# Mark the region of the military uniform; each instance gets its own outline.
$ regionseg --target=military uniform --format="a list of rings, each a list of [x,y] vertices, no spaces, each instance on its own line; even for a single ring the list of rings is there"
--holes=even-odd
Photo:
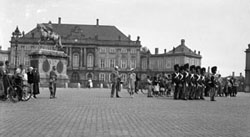
[[[190,86],[189,98],[190,100],[194,99],[195,92],[196,88],[196,84],[195,71],[195,66],[193,65],[191,66],[190,67],[190,83],[189,88]]]
[[[174,67],[175,72],[172,74],[172,83],[174,86],[174,99],[177,99],[178,98],[179,90],[180,90],[179,83],[179,66],[177,63]]]
[[[210,101],[215,101],[214,97],[215,98],[216,91],[217,81],[216,75],[217,67],[215,66],[211,68],[212,75],[211,75],[209,83],[210,87]]]
[[[189,89],[190,79],[190,75],[188,70],[189,68],[189,64],[185,64],[184,66],[183,79],[184,79],[183,82],[184,80],[183,85],[183,99],[186,100],[189,98],[189,91],[190,87]]]

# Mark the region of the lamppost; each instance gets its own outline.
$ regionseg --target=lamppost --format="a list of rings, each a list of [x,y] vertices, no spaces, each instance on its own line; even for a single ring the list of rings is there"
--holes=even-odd
[[[18,43],[18,39],[21,34],[18,28],[18,27],[17,25],[16,29],[12,34],[13,40],[14,38],[15,46],[15,68],[17,68],[17,51]]]

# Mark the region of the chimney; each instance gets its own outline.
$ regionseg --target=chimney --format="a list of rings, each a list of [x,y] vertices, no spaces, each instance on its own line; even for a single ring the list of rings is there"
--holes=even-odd
[[[2,46],[0,46],[0,50],[2,50]]]
[[[194,50],[195,55],[196,54],[196,50]]]
[[[200,51],[198,51],[199,56],[200,55]]]
[[[34,32],[31,33],[32,37],[33,39],[35,34],[34,33]]]
[[[240,77],[242,77],[242,73],[240,73]]]
[[[99,26],[99,19],[96,19],[96,25]]]
[[[181,45],[185,45],[185,39],[181,39]]]
[[[175,47],[173,47],[173,53],[175,53]]]
[[[58,23],[60,26],[61,22],[61,17],[58,17]]]
[[[235,75],[235,72],[232,72],[232,77],[236,76]]]
[[[158,50],[160,49],[156,48],[155,49],[155,54],[158,54]]]
[[[128,35],[129,42],[131,39],[131,35]]]
[[[23,38],[25,36],[25,32],[23,30],[22,34]]]
[[[165,55],[167,51],[165,48],[164,51]]]

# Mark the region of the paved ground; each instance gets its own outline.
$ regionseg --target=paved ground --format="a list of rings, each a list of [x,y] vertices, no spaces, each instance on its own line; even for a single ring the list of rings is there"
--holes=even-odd
[[[133,99],[129,97],[126,91],[121,92],[122,98],[110,98],[110,90],[106,89],[58,89],[57,95],[57,99],[49,99],[49,90],[43,89],[37,99],[32,99],[27,102],[23,102],[13,103],[0,101],[0,137],[79,137],[83,136],[90,137],[128,137],[126,136],[153,137],[155,136],[160,137],[245,137],[250,136],[250,94],[240,93],[237,97],[231,98],[217,98],[217,102],[203,101],[190,101],[172,100],[172,98],[165,98],[161,97],[155,98],[148,98],[142,93],[138,94]]]

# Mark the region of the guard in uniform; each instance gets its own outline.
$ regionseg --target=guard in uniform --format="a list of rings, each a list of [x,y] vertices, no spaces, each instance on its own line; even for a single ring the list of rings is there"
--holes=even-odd
[[[210,101],[215,101],[216,88],[217,84],[217,76],[216,78],[217,67],[215,66],[211,68],[212,75],[211,75],[209,83],[210,87]]]
[[[201,100],[205,100],[204,95],[205,90],[206,86],[206,79],[205,75],[206,71],[206,68],[202,67],[204,68],[201,68],[201,82],[202,86],[201,90],[200,97]]]
[[[172,83],[174,87],[174,98],[175,100],[178,99],[179,89],[180,91],[179,84],[179,65],[177,64],[175,65],[174,66],[174,71],[175,71],[172,75]]]
[[[185,82],[184,79],[184,74],[183,76],[184,70],[184,66],[182,66],[180,67],[179,76],[179,87],[178,85],[179,88],[178,99],[183,99],[183,94],[184,96],[183,91],[183,86]]]
[[[196,88],[196,84],[195,73],[195,66],[193,65],[191,66],[190,67],[190,83],[189,87],[190,87],[189,99],[192,100],[194,99],[195,92]]]
[[[196,86],[195,99],[198,99],[199,101],[200,97],[200,96],[202,88],[202,83],[201,74],[201,70],[200,66],[197,66],[196,69],[196,76],[195,74],[196,78]]]
[[[189,64],[185,64],[184,67],[183,78],[184,76],[183,89],[183,100],[187,100],[189,96],[189,89],[190,79],[189,68]]]

